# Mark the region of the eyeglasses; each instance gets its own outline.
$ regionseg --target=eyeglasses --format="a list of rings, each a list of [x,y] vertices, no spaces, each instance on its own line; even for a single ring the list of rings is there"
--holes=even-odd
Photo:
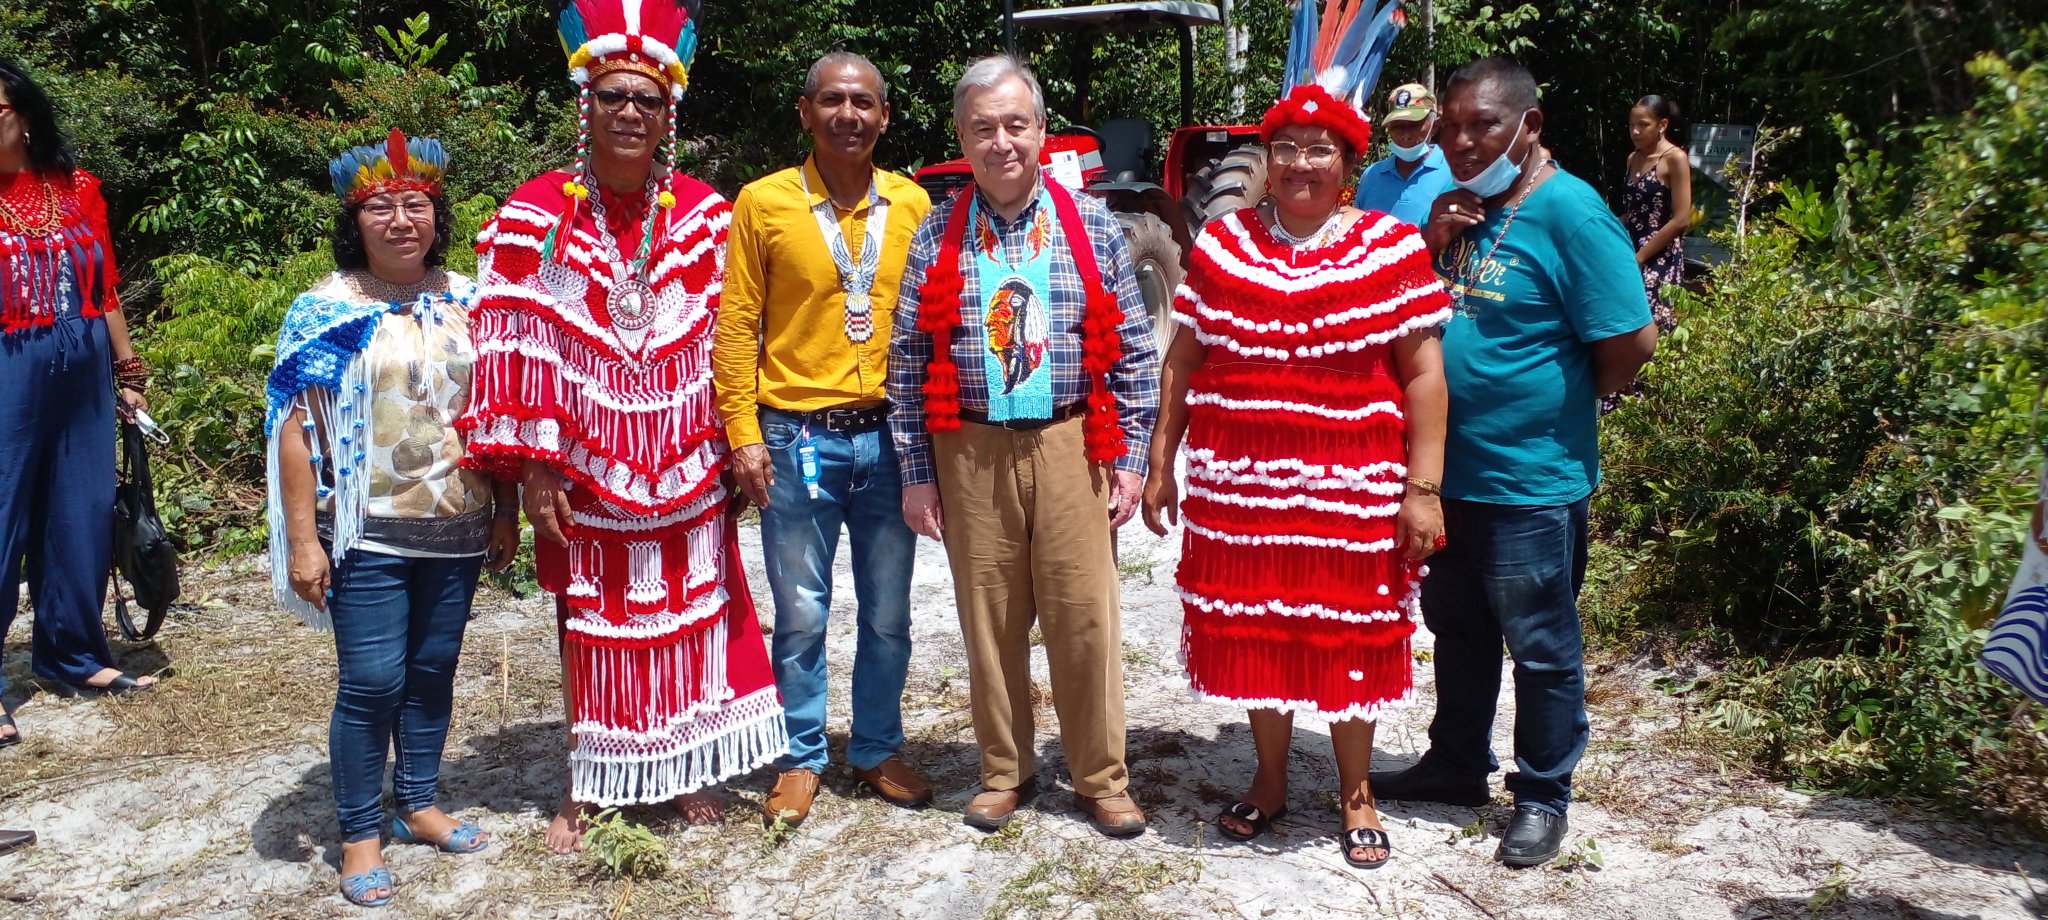
[[[622,110],[629,101],[643,116],[654,117],[661,113],[666,104],[664,97],[650,93],[632,93],[616,89],[607,89],[594,92],[595,99],[606,113],[616,113]]]
[[[1323,168],[1329,166],[1336,161],[1339,151],[1336,146],[1324,144],[1313,145],[1305,148],[1291,142],[1281,141],[1268,144],[1267,152],[1273,162],[1281,166],[1291,165],[1299,159],[1305,159],[1305,164],[1312,168]]]
[[[410,221],[421,222],[430,220],[434,215],[434,207],[431,200],[411,200],[400,205],[385,201],[371,202],[362,206],[361,212],[376,223],[390,223],[401,211]]]

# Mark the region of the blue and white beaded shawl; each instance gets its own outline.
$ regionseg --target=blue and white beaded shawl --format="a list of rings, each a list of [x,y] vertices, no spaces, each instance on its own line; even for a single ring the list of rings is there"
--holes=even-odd
[[[267,511],[273,596],[278,604],[315,629],[331,629],[330,614],[299,597],[288,581],[289,552],[280,469],[282,429],[296,407],[306,409],[299,427],[310,440],[319,501],[332,501],[333,525],[330,565],[337,568],[362,538],[369,505],[370,475],[363,465],[372,398],[370,363],[364,356],[385,317],[412,311],[422,323],[438,323],[445,305],[455,304],[467,309],[475,303],[476,287],[469,279],[450,272],[447,292],[422,294],[412,302],[361,301],[338,271],[293,301],[282,324],[268,381],[265,427],[268,490]]]

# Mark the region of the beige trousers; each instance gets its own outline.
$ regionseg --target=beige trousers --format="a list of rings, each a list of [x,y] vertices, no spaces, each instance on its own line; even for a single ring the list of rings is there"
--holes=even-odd
[[[1030,631],[1039,625],[1050,668],[1052,694],[1063,747],[1077,792],[1090,798],[1113,795],[1126,789],[1125,722],[1117,571],[1107,510],[1113,472],[1086,459],[1081,417],[1025,432],[963,421],[960,431],[933,434],[933,454],[943,510],[944,536],[968,658],[973,726],[981,754],[983,786],[1000,790],[1015,788],[1034,773],[1036,755],[1030,672]]]

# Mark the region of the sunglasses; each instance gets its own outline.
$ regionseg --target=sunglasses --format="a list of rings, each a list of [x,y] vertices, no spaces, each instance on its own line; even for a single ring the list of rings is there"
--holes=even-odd
[[[616,89],[597,90],[593,95],[604,111],[608,113],[616,113],[622,110],[629,101],[643,116],[654,117],[661,113],[665,107],[666,101],[665,97],[651,93],[633,93]]]

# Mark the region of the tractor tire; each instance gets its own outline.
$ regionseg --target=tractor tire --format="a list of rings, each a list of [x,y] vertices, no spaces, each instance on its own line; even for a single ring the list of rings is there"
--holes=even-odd
[[[1170,228],[1157,216],[1148,212],[1117,212],[1116,216],[1124,233],[1147,311],[1152,318],[1159,347],[1163,350],[1170,341],[1175,324],[1172,319],[1172,298],[1183,277],[1181,251]]]
[[[1236,210],[1256,204],[1266,193],[1267,165],[1263,148],[1257,145],[1245,145],[1235,149],[1213,164],[1190,175],[1183,204],[1189,218],[1191,230],[1198,231],[1210,221]]]

